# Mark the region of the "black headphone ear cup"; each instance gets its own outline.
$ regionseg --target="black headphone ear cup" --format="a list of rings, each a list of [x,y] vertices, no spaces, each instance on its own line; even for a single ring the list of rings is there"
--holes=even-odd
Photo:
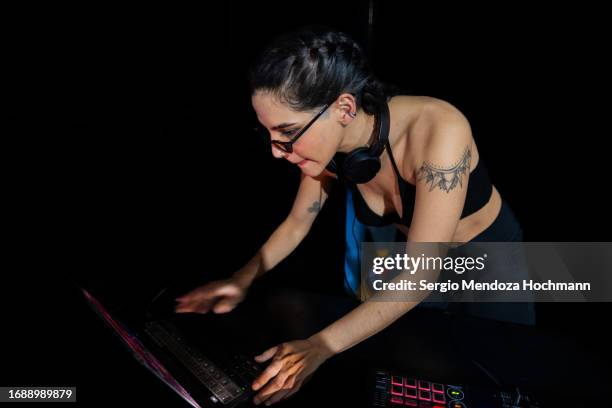
[[[381,166],[379,157],[371,155],[369,147],[363,147],[353,150],[345,159],[343,165],[343,173],[345,178],[352,183],[359,184],[365,183],[371,180],[378,172]]]
[[[358,148],[347,154],[343,161],[338,164],[334,163],[336,173],[341,177],[352,183],[357,184],[365,183],[373,179],[380,169],[380,156],[385,148],[388,144],[388,139],[390,116],[387,104],[383,103],[375,118],[375,127],[374,131],[376,135],[374,142],[371,146]]]

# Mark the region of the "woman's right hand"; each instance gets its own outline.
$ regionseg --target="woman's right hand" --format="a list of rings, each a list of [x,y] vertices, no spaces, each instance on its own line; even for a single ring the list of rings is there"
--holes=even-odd
[[[227,313],[234,309],[246,296],[249,285],[234,277],[228,279],[213,281],[197,288],[182,296],[175,299],[179,303],[175,308],[175,312],[180,313],[188,312],[199,313],[206,313],[211,310],[215,313]]]

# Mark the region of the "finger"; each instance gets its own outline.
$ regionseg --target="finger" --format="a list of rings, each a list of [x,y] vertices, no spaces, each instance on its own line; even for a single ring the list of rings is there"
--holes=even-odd
[[[192,296],[198,300],[211,300],[219,297],[228,296],[234,296],[240,293],[239,289],[232,285],[228,285],[224,284],[224,285],[215,286],[204,289],[197,289],[193,292]]]
[[[278,374],[282,367],[282,361],[273,361],[259,376],[252,384],[252,389],[256,391],[258,390],[270,381],[274,377]]]
[[[282,389],[277,392],[272,395],[271,395],[269,399],[265,401],[265,405],[271,405],[280,401],[286,397],[287,395],[291,390],[287,389]]]
[[[205,314],[209,312],[211,308],[210,307],[210,303],[205,303],[197,306],[194,311],[197,313]]]
[[[283,390],[283,384],[276,378],[268,383],[255,397],[254,400],[255,404],[265,403],[275,394]]]
[[[259,355],[254,357],[256,361],[261,363],[266,361],[275,355],[278,349],[278,346],[274,346],[263,353]]]
[[[195,291],[192,291],[175,298],[176,301],[192,301],[196,293]]]
[[[284,395],[283,400],[285,400],[291,398],[296,392],[300,390],[302,385],[303,385],[303,381],[297,379],[297,375],[295,374],[294,374],[287,379],[287,383],[292,383],[286,385],[291,385],[288,389],[288,393]]]
[[[192,307],[191,304],[187,303],[186,304],[176,305],[175,308],[175,312],[188,312],[192,311]]]
[[[207,313],[210,309],[212,301],[202,301],[192,300],[190,301],[184,301],[175,307],[175,311],[180,312]]]
[[[227,313],[231,311],[235,308],[237,304],[235,302],[226,300],[221,300],[214,305],[213,310],[214,313]]]
[[[191,313],[194,311],[190,308],[186,307],[180,307],[182,308],[177,308],[175,311],[175,313]]]
[[[182,304],[175,307],[175,312],[178,313],[184,313],[189,312],[191,311],[191,307],[189,303],[185,303],[187,304]]]
[[[212,300],[208,300],[198,301],[194,302],[194,310],[195,312],[204,314],[210,311],[214,303],[214,300],[210,299]]]
[[[177,306],[176,305],[175,311],[179,313],[185,313],[194,312],[196,308],[196,302],[190,301],[192,302],[186,302]]]
[[[267,385],[258,393],[256,397],[258,398],[259,402],[264,402],[268,400],[271,396],[280,391],[284,389],[291,388],[293,384],[292,381],[290,385],[287,380],[291,374],[286,369],[282,369],[273,379],[269,381]]]
[[[184,298],[179,298],[175,299],[176,302],[180,304],[188,303],[189,302],[193,300],[191,298],[183,297]]]
[[[185,299],[177,300],[177,305],[176,303],[175,308],[181,308],[190,307],[194,304],[195,300],[190,298],[183,298]]]

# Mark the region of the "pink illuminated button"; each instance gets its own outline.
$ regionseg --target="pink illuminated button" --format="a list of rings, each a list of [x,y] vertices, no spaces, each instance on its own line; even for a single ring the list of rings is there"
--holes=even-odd
[[[403,378],[401,377],[396,376],[392,376],[392,381],[391,381],[393,385],[398,385],[402,386],[403,384]]]
[[[444,386],[442,384],[434,383],[432,385],[432,390],[435,392],[444,392]]]
[[[414,388],[404,388],[405,396],[409,398],[413,398],[416,399],[417,397],[417,390]]]
[[[419,390],[419,400],[430,401],[431,399],[431,392],[426,390]]]
[[[442,393],[434,392],[433,395],[433,401],[437,403],[442,403],[444,404],[446,402],[445,397],[446,396]]]
[[[417,383],[416,379],[412,378],[407,378],[403,379],[405,380],[404,384],[406,387],[415,388],[416,388],[417,384]]]
[[[391,390],[391,394],[401,396],[403,396],[403,388],[402,386],[392,385]]]
[[[432,389],[431,388],[431,384],[427,381],[425,381],[419,380],[419,389],[428,390]]]
[[[403,398],[401,397],[393,396],[391,399],[391,403],[396,404],[403,404]]]

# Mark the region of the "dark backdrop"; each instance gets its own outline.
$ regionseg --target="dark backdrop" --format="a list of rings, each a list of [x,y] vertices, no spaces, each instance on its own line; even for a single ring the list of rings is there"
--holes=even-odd
[[[139,366],[120,353],[114,338],[93,316],[67,281],[65,275],[110,294],[111,303],[144,299],[168,281],[188,286],[230,273],[247,261],[289,211],[299,179],[299,170],[274,159],[250,131],[252,112],[246,81],[246,66],[272,37],[298,25],[320,22],[346,31],[370,50],[373,68],[380,78],[398,85],[411,93],[438,97],[453,103],[466,114],[494,184],[517,213],[528,241],[598,241],[608,239],[607,160],[604,102],[609,68],[604,65],[604,31],[599,11],[573,8],[541,10],[525,7],[471,10],[442,6],[426,9],[413,3],[375,2],[372,30],[368,35],[368,1],[336,2],[313,1],[301,3],[206,4],[202,10],[53,9],[21,10],[10,14],[15,24],[8,29],[8,121],[13,137],[7,138],[8,183],[16,228],[8,252],[15,256],[3,283],[5,308],[2,384],[77,384],[81,401],[114,401],[113,393],[100,393],[100,383],[131,401],[175,401],[156,380],[142,374]],[[326,292],[340,291],[342,281],[343,233],[343,191],[337,187],[306,241],[269,277],[283,283]],[[543,329],[569,333],[585,343],[602,344],[594,318],[611,309],[606,304],[539,304],[538,323]]]

